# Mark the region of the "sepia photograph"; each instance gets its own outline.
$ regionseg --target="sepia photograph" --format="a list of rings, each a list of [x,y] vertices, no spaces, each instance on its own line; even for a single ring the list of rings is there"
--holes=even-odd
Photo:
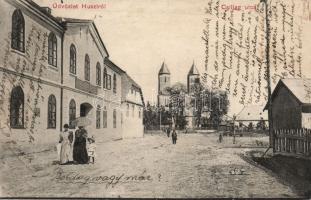
[[[222,198],[229,199],[252,198],[311,198],[311,0],[96,0],[0,0],[0,90],[0,199],[83,198],[151,198],[155,199]]]

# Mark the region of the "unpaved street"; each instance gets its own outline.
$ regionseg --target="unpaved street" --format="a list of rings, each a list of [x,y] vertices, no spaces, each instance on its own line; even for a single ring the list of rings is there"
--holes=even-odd
[[[176,145],[172,145],[170,139],[164,135],[147,135],[143,138],[137,139],[112,141],[107,143],[97,144],[97,157],[95,165],[71,165],[61,166],[55,163],[57,158],[56,151],[47,151],[30,155],[6,156],[1,159],[1,196],[33,196],[76,197],[80,196],[89,197],[210,197],[296,197],[291,189],[261,169],[254,166],[243,160],[239,155],[262,141],[267,141],[267,137],[238,137],[236,146],[232,144],[232,138],[225,137],[223,143],[218,144],[216,134],[180,134]]]

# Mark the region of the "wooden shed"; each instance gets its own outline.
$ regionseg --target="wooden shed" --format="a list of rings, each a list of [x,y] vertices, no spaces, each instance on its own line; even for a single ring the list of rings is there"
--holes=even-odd
[[[274,130],[283,129],[297,129],[304,128],[311,129],[311,79],[299,78],[292,78],[288,79],[280,79],[273,92],[271,97],[272,101],[272,110],[273,128]],[[264,109],[269,108],[267,103]]]

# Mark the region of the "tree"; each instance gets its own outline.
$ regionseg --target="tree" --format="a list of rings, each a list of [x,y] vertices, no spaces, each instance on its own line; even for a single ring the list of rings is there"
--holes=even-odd
[[[187,123],[186,119],[184,115],[185,97],[186,91],[186,87],[184,84],[180,83],[176,83],[171,87],[166,88],[166,89],[170,96],[169,112],[172,119],[172,123],[177,127],[182,128],[182,129],[186,127]]]

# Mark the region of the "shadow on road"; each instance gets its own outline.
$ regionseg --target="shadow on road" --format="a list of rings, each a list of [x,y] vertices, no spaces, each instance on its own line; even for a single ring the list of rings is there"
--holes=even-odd
[[[266,157],[261,156],[263,152],[255,151],[248,151],[245,159],[250,159],[255,162],[254,164],[258,165],[262,168],[269,171],[272,174],[286,183],[291,186],[298,195],[304,197],[311,198],[311,160],[300,158],[292,157],[281,155],[277,155]]]

